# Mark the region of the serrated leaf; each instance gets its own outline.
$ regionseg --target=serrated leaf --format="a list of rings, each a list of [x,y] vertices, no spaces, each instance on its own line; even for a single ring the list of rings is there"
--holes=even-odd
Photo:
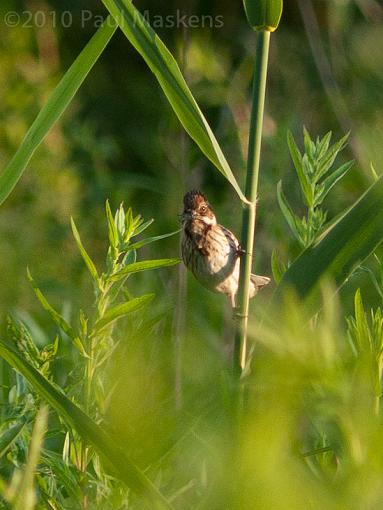
[[[176,61],[164,43],[150,26],[144,17],[129,0],[102,0],[108,10],[119,24],[122,31],[134,47],[143,58],[157,79],[169,102],[185,129],[207,157],[226,178],[236,191],[243,202],[247,203],[247,200],[240,188],[232,171],[205,117],[200,109],[185,80]]]
[[[71,219],[71,224],[73,235],[74,237],[82,257],[91,275],[95,281],[98,287],[99,285],[99,278],[97,270],[93,262],[85,249],[81,239],[80,235],[72,217]]]
[[[28,131],[23,141],[13,157],[4,170],[0,175],[0,204],[3,203],[12,191],[23,174],[28,164],[34,153],[54,125],[64,112],[102,53],[116,30],[117,26],[111,17],[108,17],[80,54],[57,86]]]
[[[76,405],[60,392],[44,377],[33,367],[27,362],[8,344],[0,340],[0,354],[11,366],[19,371],[42,397],[47,401],[66,422],[70,426],[76,430],[83,440],[93,445],[95,449],[113,468],[113,475],[122,481],[135,492],[144,496],[152,509],[159,510],[171,510],[172,507],[158,489],[149,479],[144,472],[137,467],[126,454],[126,445],[122,447],[118,446],[108,433],[98,425]]]
[[[97,321],[93,329],[93,335],[97,334],[101,330],[110,325],[121,318],[144,307],[148,304],[154,299],[155,295],[153,294],[149,294],[138,298],[135,298],[125,303],[120,304],[108,310],[102,318]]]
[[[181,260],[179,259],[160,259],[158,260],[141,261],[129,265],[125,267],[110,277],[110,281],[118,281],[133,273],[149,270],[158,269],[166,267],[170,267],[179,264]]]

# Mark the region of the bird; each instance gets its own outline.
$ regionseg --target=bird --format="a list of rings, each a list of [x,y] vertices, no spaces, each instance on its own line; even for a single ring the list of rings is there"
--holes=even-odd
[[[183,213],[181,214],[182,228],[181,253],[184,264],[191,271],[198,282],[210,291],[225,294],[230,298],[231,305],[235,310],[238,287],[241,254],[244,254],[236,237],[230,230],[218,223],[212,207],[203,193],[197,190],[191,190],[184,195],[183,202]],[[250,297],[255,296],[258,291],[270,283],[270,277],[251,274],[250,291]]]

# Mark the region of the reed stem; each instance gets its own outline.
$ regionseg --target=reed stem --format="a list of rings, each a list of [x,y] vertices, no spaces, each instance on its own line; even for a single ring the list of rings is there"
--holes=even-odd
[[[255,232],[257,190],[258,184],[264,112],[270,36],[270,31],[260,31],[257,36],[256,55],[253,84],[253,101],[250,128],[246,185],[245,194],[250,203],[244,206],[242,224],[241,245],[244,252],[241,261],[239,284],[237,299],[237,319],[235,336],[234,359],[234,373],[239,379],[246,363],[249,304],[249,294]]]

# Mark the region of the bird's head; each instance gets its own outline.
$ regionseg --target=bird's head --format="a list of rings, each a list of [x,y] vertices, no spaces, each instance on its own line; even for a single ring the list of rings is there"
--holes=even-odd
[[[192,190],[185,194],[183,201],[184,207],[182,215],[182,222],[185,223],[197,220],[202,222],[210,226],[216,225],[217,221],[213,211],[209,203],[206,198],[201,192],[196,190]]]

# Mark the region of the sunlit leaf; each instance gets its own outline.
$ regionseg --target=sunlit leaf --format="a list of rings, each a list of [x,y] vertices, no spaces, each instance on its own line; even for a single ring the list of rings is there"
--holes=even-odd
[[[154,294],[149,294],[144,296],[137,298],[132,299],[125,303],[120,304],[108,310],[102,318],[97,321],[94,327],[94,334],[97,334],[101,330],[107,326],[111,324],[117,320],[124,317],[129,314],[142,308],[152,301],[155,296]]]
[[[163,268],[172,266],[176,265],[180,263],[180,259],[159,259],[161,260],[156,260],[142,261],[131,264],[125,267],[111,276],[110,279],[112,281],[118,281],[130,274],[143,271]]]

